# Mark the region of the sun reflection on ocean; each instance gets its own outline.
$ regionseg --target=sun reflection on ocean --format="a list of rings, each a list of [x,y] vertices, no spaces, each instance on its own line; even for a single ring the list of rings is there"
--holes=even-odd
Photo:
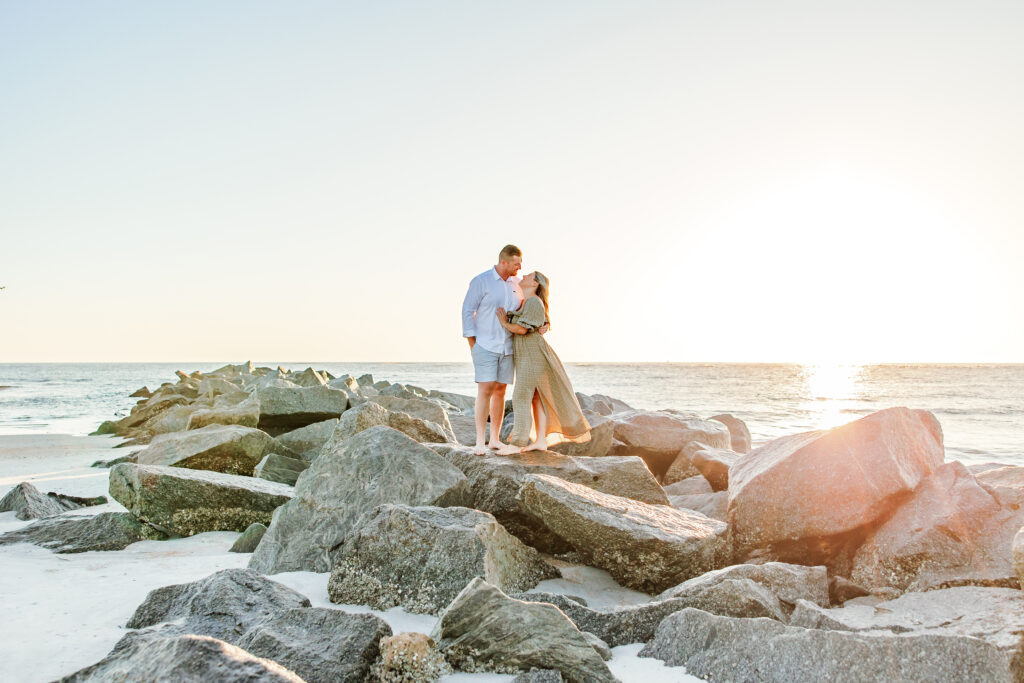
[[[842,410],[852,407],[860,394],[860,386],[863,366],[857,365],[808,365],[802,367],[807,399],[805,409],[811,415],[817,429],[828,429],[849,422],[855,418]]]

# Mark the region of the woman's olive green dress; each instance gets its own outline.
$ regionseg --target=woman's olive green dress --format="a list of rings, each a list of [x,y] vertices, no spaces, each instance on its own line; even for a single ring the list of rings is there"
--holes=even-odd
[[[585,442],[590,439],[590,426],[584,416],[569,379],[559,358],[537,330],[546,322],[546,312],[542,301],[535,296],[526,299],[520,309],[511,315],[511,323],[527,328],[528,332],[523,335],[514,335],[514,361],[516,374],[513,395],[514,426],[509,441],[512,445],[525,446],[529,444],[533,423],[532,402],[535,392],[539,394],[547,415],[547,434],[559,434],[567,441]]]

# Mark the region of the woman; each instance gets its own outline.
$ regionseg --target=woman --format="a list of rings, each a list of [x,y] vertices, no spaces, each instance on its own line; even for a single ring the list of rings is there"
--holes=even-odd
[[[520,284],[524,297],[521,307],[509,318],[503,309],[498,309],[497,316],[504,328],[513,334],[514,358],[516,377],[513,395],[514,427],[507,447],[495,451],[499,456],[534,450],[545,450],[548,445],[547,434],[558,434],[568,441],[585,442],[590,439],[590,427],[583,414],[561,361],[537,330],[547,322],[549,281],[541,272],[535,272],[524,277]],[[536,438],[530,443],[531,426],[536,421]]]

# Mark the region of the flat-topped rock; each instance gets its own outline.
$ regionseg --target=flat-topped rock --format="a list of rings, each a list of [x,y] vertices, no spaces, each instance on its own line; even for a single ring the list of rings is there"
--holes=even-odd
[[[449,506],[465,504],[469,498],[469,488],[465,475],[433,451],[392,428],[377,425],[339,443],[329,442],[296,484],[294,499],[277,511],[250,563],[250,567],[269,574],[286,571],[330,571],[348,534],[363,517],[385,503]]]
[[[237,425],[256,429],[259,419],[259,402],[242,392],[246,399],[234,404],[222,404],[192,412],[188,419],[186,429],[193,430],[217,424],[222,425]]]
[[[984,640],[1009,653],[1017,652],[1021,644],[1020,634],[1024,631],[1024,594],[1015,589],[967,586],[907,593],[893,600],[853,600],[839,607],[829,609],[802,601],[798,603],[790,618],[791,625],[807,628],[869,632],[885,630],[897,633],[920,632],[926,631],[939,634],[969,636]]]
[[[390,410],[379,403],[375,399],[350,409],[343,414],[328,443],[336,445],[371,427],[386,426],[401,432],[420,443],[455,442],[456,438],[447,415],[444,411],[435,405],[430,404],[439,411],[441,422],[430,421],[404,412]],[[411,404],[426,403],[417,399],[404,399],[392,397],[380,397],[381,400],[389,400],[394,403],[404,402]],[[419,410],[421,414],[432,412]]]
[[[299,456],[277,442],[262,430],[237,425],[211,425],[198,429],[156,436],[148,447],[138,453],[138,465],[170,466],[251,476],[254,466],[269,452],[281,452],[286,455]]]
[[[741,578],[751,580],[772,592],[776,597],[792,606],[802,599],[823,607],[828,607],[830,603],[827,569],[823,566],[807,566],[776,562],[768,562],[760,565],[746,564],[733,565],[708,572],[669,589],[659,595],[657,599],[668,599],[688,593],[699,587],[709,587],[723,581]]]
[[[264,386],[258,389],[257,394],[260,406],[259,428],[264,429],[277,429],[288,431],[333,418],[338,418],[349,407],[348,393],[325,386],[299,387]]]
[[[854,555],[851,579],[862,585],[873,588],[889,586],[903,591],[927,589],[968,584],[1017,588],[1020,584],[1013,566],[1012,545],[1014,536],[1024,524],[1024,509],[1004,508],[993,494],[979,483],[961,463],[953,460],[939,468],[916,488],[913,493],[884,524],[872,531]]]
[[[855,530],[886,516],[923,479],[942,464],[944,454],[941,428],[933,415],[926,411],[892,407],[831,430],[802,433],[777,439],[740,458],[729,470],[729,515],[738,548],[762,548],[770,545],[783,560],[789,551],[800,559],[808,554],[802,541],[834,536]]]
[[[468,448],[445,444],[430,444],[431,448],[462,471],[468,479],[472,494],[469,506],[490,513],[511,533],[527,544],[546,552],[563,552],[570,547],[523,508],[518,498],[519,491],[528,474],[546,474],[589,487],[599,491],[657,505],[667,505],[669,501],[645,463],[638,457],[604,457],[598,458],[566,456],[546,451],[537,451],[509,456],[477,456]]]
[[[537,551],[525,545],[506,531],[489,513],[461,507],[442,508],[383,505],[347,539],[334,567],[328,587],[331,601],[345,604],[366,604],[382,611],[399,605],[410,612],[440,614],[473,578],[479,577],[505,591],[524,591],[547,579],[560,577],[560,573],[542,559]]]
[[[110,495],[141,520],[169,534],[187,536],[207,531],[242,531],[255,522],[268,524],[275,509],[293,497],[293,487],[260,479],[200,470],[121,463],[110,470]]]
[[[854,633],[794,627],[769,619],[742,619],[713,615],[696,609],[685,609],[666,618],[658,628],[655,638],[642,649],[639,656],[656,658],[671,666],[684,666],[689,674],[713,680],[786,682],[805,679],[810,671],[818,680],[883,681],[1010,681],[1008,657],[996,647],[978,638],[935,634]]]
[[[606,570],[622,585],[652,593],[659,592],[720,566],[726,562],[729,552],[726,524],[697,513],[649,504],[600,493],[583,486],[545,475],[529,475],[520,492],[520,499],[525,509],[580,553],[587,563]]]
[[[601,657],[583,635],[559,609],[549,604],[525,602],[511,598],[495,587],[477,577],[462,591],[441,616],[431,635],[450,664],[463,671],[490,671],[500,673],[515,673],[536,668],[559,670],[566,681],[583,682],[616,681]]]
[[[379,656],[381,639],[392,635],[392,630],[384,620],[372,614],[352,614],[336,609],[303,607],[287,609],[277,612],[249,629],[237,640],[237,644],[253,655],[274,661],[293,671],[308,683],[335,683],[341,681],[370,681],[371,668]]]

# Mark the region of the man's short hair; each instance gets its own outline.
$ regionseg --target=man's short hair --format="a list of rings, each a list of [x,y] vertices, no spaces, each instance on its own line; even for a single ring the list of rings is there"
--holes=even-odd
[[[509,260],[513,257],[522,257],[522,252],[516,245],[508,244],[502,248],[499,254],[499,262]]]

